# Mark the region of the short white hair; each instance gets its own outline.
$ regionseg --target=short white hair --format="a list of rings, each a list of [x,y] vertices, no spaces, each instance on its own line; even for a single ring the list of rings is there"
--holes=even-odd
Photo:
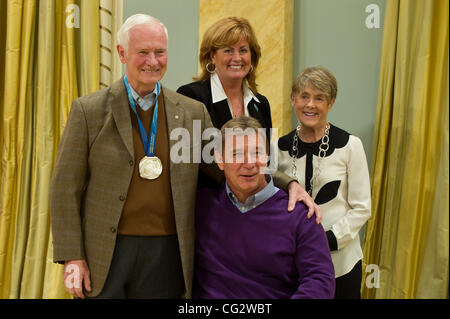
[[[126,53],[128,49],[129,35],[129,31],[134,27],[138,25],[150,25],[159,24],[163,29],[165,33],[168,42],[168,31],[164,24],[159,20],[149,15],[143,14],[136,14],[129,17],[122,25],[117,33],[117,43],[123,47]]]

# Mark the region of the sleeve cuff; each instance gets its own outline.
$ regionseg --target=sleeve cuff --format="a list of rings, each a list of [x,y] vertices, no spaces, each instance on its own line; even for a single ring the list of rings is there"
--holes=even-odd
[[[299,183],[297,181],[286,174],[278,170],[272,175],[272,176],[274,183],[275,186],[284,190],[288,193],[289,193],[289,185],[291,182],[295,182]]]
[[[326,234],[330,250],[331,251],[336,251],[338,249],[337,240],[334,234],[331,230],[327,231],[326,230]]]

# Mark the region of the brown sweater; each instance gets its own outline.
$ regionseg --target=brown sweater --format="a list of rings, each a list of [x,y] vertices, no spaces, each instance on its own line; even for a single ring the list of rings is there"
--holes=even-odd
[[[143,144],[141,138],[137,118],[130,106],[130,111],[132,122],[133,141],[135,162],[133,175],[119,224],[118,230],[118,234],[124,235],[145,236],[156,236],[176,234],[176,230],[172,195],[171,190],[169,169],[170,161],[169,138],[164,103],[164,99],[161,92],[158,99],[158,121],[155,154],[161,161],[163,166],[162,173],[158,178],[151,180],[141,178],[139,174],[139,162],[145,155]],[[138,106],[136,106],[137,111],[148,136],[150,130],[153,114],[154,106],[145,112]]]

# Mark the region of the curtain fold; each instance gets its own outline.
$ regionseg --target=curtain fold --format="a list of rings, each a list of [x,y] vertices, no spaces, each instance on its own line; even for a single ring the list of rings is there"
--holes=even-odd
[[[5,64],[6,42],[6,32],[0,32],[0,107],[0,119],[3,119],[3,110],[4,88],[4,79],[3,75],[5,74]],[[6,11],[6,4],[4,1],[0,1],[0,30],[6,30],[6,22],[7,18]],[[0,159],[2,155],[3,135],[3,121],[0,121]],[[1,180],[3,169],[2,171],[2,166],[0,163],[0,186],[1,184]]]
[[[417,293],[417,298],[444,298],[449,296],[442,292],[448,289],[448,278],[449,262],[448,258],[449,238],[449,197],[448,193],[449,187],[449,104],[448,69],[447,71],[447,94],[444,139],[442,145],[443,149],[439,163],[438,174],[439,177],[436,182],[436,190],[432,204],[432,211],[435,212],[431,217],[430,226],[425,254],[422,265]]]
[[[79,50],[77,50],[77,66],[79,70],[78,82],[79,92],[79,96],[83,96],[90,93],[98,90],[100,86],[100,30],[100,16],[99,9],[100,7],[99,0],[78,0],[77,2],[80,8],[80,28],[77,30],[76,45]]]
[[[32,177],[29,212],[30,225],[28,232],[30,239],[27,244],[26,257],[23,263],[23,278],[27,280],[21,280],[20,298],[43,298],[44,279],[47,268],[61,267],[48,262],[47,252],[50,241],[50,228],[48,210],[49,187],[53,163],[56,153],[55,137],[60,137],[57,123],[59,119],[59,112],[66,113],[71,99],[77,97],[76,74],[74,59],[74,47],[72,38],[74,31],[65,25],[65,8],[71,1],[39,1],[38,16],[38,31],[36,48],[37,52],[34,91],[34,139]],[[65,95],[67,99],[60,99]]]
[[[11,282],[12,279],[20,281],[20,275],[12,271],[18,256],[25,254],[24,249],[26,244],[28,221],[26,209],[30,185],[30,158],[31,146],[30,131],[32,127],[32,120],[33,106],[31,85],[33,72],[35,20],[36,1],[9,1],[6,5],[7,19],[5,55],[3,80],[4,84],[4,92],[2,104],[2,131],[3,140],[2,151],[2,174],[0,200],[1,205],[0,212],[0,296],[10,297],[10,288],[13,296],[17,294],[18,286],[17,282]]]
[[[100,86],[100,13],[99,0],[39,0],[6,0],[0,2],[0,25],[4,31],[0,36],[0,137],[1,174],[0,195],[0,298],[70,298],[64,288],[62,277],[63,267],[53,263],[48,200],[50,181],[59,141],[73,100],[78,97],[98,90]],[[70,14],[80,21],[79,28],[68,25],[67,20]],[[67,10],[70,4],[79,8],[79,13]],[[123,0],[117,0],[121,11]]]
[[[392,0],[387,2],[385,18],[380,73],[377,113],[372,163],[372,216],[367,225],[364,248],[364,264],[376,264],[380,270],[380,288],[370,288],[365,285],[368,273],[364,274],[362,292],[364,298],[444,298],[448,297],[448,178],[446,182],[442,180],[448,173],[448,165],[442,155],[448,145],[444,138],[448,132],[448,119],[445,115],[448,108],[446,101],[448,58],[448,0],[425,1]],[[425,291],[425,285],[419,283],[437,279],[441,284],[438,291]],[[447,229],[436,232],[437,223],[431,220],[447,220]],[[441,251],[431,251],[436,247],[435,242],[440,242]],[[435,195],[445,193],[444,198]],[[426,256],[434,261],[425,261]],[[447,207],[445,213],[440,209]]]

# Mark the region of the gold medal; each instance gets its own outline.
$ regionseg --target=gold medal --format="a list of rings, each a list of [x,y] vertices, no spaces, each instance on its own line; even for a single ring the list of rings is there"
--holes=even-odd
[[[139,171],[141,178],[148,179],[152,180],[157,178],[161,175],[162,171],[162,164],[159,158],[155,156],[146,156],[141,159],[141,160],[139,164]]]

